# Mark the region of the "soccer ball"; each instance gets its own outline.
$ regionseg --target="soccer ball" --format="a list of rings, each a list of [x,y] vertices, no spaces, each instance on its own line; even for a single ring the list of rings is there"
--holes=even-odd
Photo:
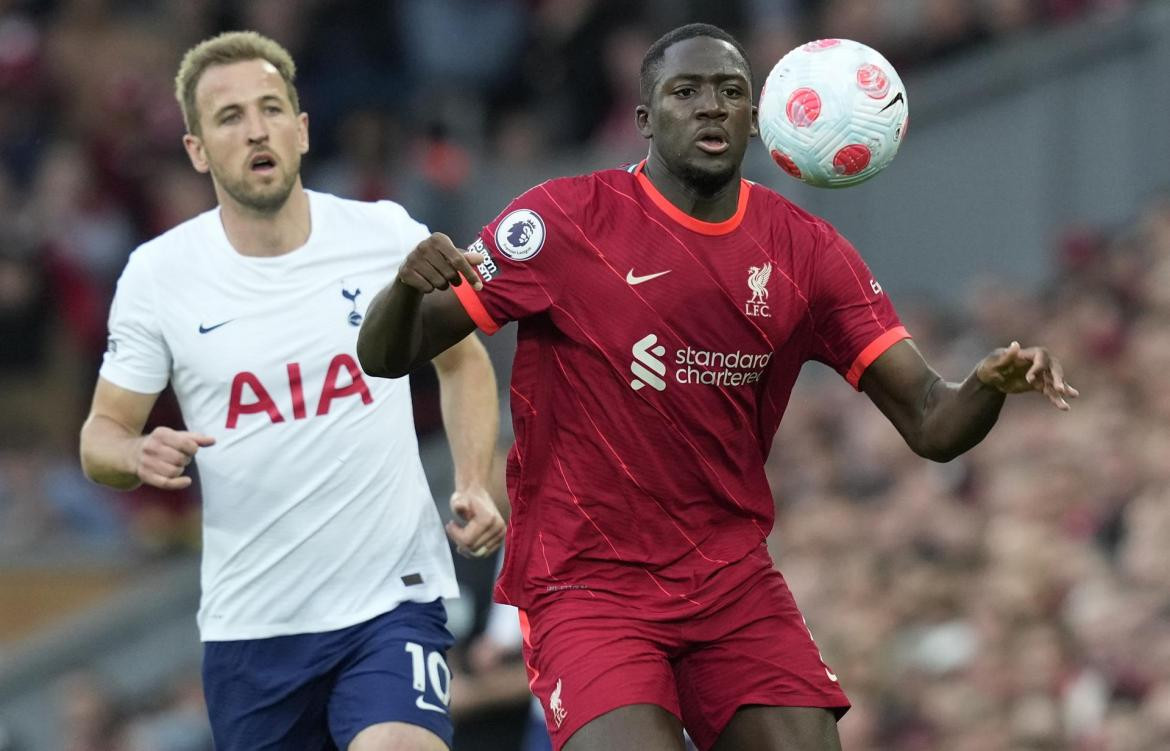
[[[873,177],[890,163],[906,133],[909,119],[907,93],[897,72],[881,54],[864,44],[844,39],[822,39],[799,46],[780,59],[769,74],[761,94],[759,116],[761,136],[773,160],[787,173],[813,186],[831,188],[849,187]]]

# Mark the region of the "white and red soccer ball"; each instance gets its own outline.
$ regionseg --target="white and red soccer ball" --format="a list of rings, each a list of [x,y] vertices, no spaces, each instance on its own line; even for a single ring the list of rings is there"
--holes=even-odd
[[[906,133],[909,117],[906,91],[894,67],[878,52],[859,42],[841,39],[825,39],[807,43],[789,52],[774,66],[765,83],[759,105],[760,134],[772,158],[785,172],[813,186],[835,188],[851,186],[872,178],[892,161]]]

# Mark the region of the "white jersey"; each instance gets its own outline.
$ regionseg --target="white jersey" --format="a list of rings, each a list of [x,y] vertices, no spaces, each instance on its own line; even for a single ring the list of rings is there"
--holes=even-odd
[[[458,595],[448,544],[420,462],[407,379],[374,379],[363,376],[355,354],[358,328],[369,300],[393,278],[405,255],[429,233],[394,202],[362,203],[310,191],[311,235],[304,247],[278,257],[247,257],[232,249],[217,210],[208,211],[143,245],[132,254],[119,282],[109,321],[110,338],[100,375],[117,386],[141,393],[158,393],[171,381],[188,429],[214,436],[216,445],[199,449],[196,458],[203,494],[202,598],[198,619],[203,641],[247,639],[334,630],[365,621],[402,603]]]

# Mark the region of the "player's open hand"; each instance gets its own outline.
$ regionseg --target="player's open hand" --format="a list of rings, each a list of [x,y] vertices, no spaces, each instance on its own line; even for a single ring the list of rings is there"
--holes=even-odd
[[[402,264],[397,276],[398,281],[425,294],[437,290],[444,290],[453,285],[458,286],[464,278],[477,290],[482,289],[482,282],[474,268],[485,260],[482,254],[463,250],[455,246],[449,237],[442,233],[434,233],[417,245]]]
[[[455,519],[446,525],[447,534],[456,545],[457,552],[468,557],[485,557],[499,548],[504,539],[505,523],[498,509],[488,493],[483,488],[475,487],[462,491],[456,491],[452,496],[450,502]]]
[[[213,445],[216,439],[203,434],[186,431],[178,431],[165,427],[158,427],[138,441],[136,453],[136,475],[145,484],[168,490],[184,489],[192,484],[192,478],[183,474],[200,448]]]
[[[1043,347],[1022,348],[1018,342],[1012,342],[1009,347],[997,349],[981,361],[977,367],[976,374],[981,382],[1007,394],[1012,394],[1036,391],[1043,393],[1053,405],[1062,410],[1070,409],[1067,399],[1079,397],[1079,392],[1064,380],[1063,366]]]

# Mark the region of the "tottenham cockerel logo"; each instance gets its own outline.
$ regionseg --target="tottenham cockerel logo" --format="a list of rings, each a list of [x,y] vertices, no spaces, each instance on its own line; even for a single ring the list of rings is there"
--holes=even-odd
[[[768,263],[761,267],[753,266],[749,268],[747,284],[751,293],[749,300],[745,303],[744,309],[746,314],[753,317],[771,317],[767,302],[769,294],[767,287],[772,271],[772,264]]]

